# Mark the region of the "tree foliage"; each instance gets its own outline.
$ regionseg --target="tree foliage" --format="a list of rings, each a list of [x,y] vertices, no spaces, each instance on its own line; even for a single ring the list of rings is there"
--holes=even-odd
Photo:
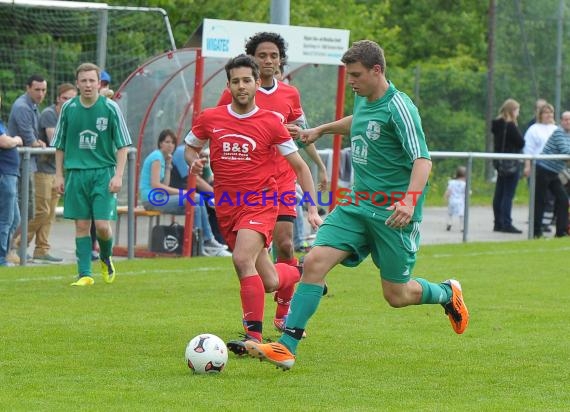
[[[401,90],[409,94],[420,109],[425,130],[432,150],[465,150],[476,151],[485,149],[485,112],[486,108],[488,1],[456,0],[290,0],[290,25],[349,29],[351,41],[367,38],[378,42],[385,50],[387,61],[387,76]],[[530,117],[533,100],[538,97],[554,100],[555,60],[559,0],[532,1],[528,0],[504,0],[497,3],[495,108],[506,98],[513,97],[522,103],[522,116]],[[110,5],[164,8],[167,12],[178,48],[184,46],[205,18],[260,22],[269,22],[271,0],[242,0],[236,3],[225,0],[107,0]],[[2,39],[22,47],[41,44],[46,52],[57,50],[72,68],[82,53],[79,45],[58,43],[57,36],[38,36],[27,38],[20,36],[16,27],[6,23]],[[143,29],[120,32],[121,50],[111,50],[111,62],[121,58],[132,70],[149,49],[146,43],[151,34]],[[329,76],[335,76],[334,71],[318,70],[295,79],[303,88],[303,100],[314,106],[313,125],[326,119],[325,108],[330,103],[331,97],[310,93],[311,85]],[[37,62],[29,56],[20,60],[19,67],[26,72],[37,69]],[[0,82],[14,82],[14,72],[0,68]],[[345,113],[352,111],[352,93],[347,88]],[[570,96],[570,88],[562,81],[563,105],[570,104],[565,96]],[[564,53],[562,67],[570,63],[570,53]],[[564,34],[570,32],[570,27],[563,21]],[[51,24],[51,34],[57,25]]]

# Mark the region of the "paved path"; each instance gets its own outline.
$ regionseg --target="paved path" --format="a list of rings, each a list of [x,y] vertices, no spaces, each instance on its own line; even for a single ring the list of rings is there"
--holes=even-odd
[[[493,225],[492,207],[470,207],[470,221],[468,235],[468,241],[489,242],[527,239],[528,222],[528,209],[524,207],[516,207],[513,211],[513,225],[522,230],[524,234],[514,234],[496,233],[492,231]],[[463,235],[459,230],[458,224],[454,224],[451,231],[446,231],[446,223],[447,207],[429,207],[424,209],[424,218],[421,231],[423,245],[432,244],[461,243],[463,239]],[[52,249],[52,255],[62,257],[65,263],[75,263],[75,246],[73,221],[58,218],[52,229],[51,239]],[[147,243],[147,223],[143,218],[139,218],[137,234],[137,244],[143,245]],[[122,219],[120,239],[122,243],[126,242],[126,219]],[[28,252],[33,255],[33,243]]]

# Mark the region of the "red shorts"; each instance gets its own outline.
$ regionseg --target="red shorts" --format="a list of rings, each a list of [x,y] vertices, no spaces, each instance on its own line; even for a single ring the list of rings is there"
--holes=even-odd
[[[264,205],[260,203],[259,205],[221,206],[216,206],[216,215],[221,233],[229,247],[234,250],[238,231],[241,229],[249,229],[257,232],[265,237],[265,247],[269,247],[272,240],[272,235],[277,217],[278,207],[270,205]]]
[[[279,205],[278,216],[290,216],[295,217],[297,216],[296,209],[296,205],[297,201],[296,196],[296,188],[295,179],[291,180],[288,176],[282,179],[280,178],[277,180]]]

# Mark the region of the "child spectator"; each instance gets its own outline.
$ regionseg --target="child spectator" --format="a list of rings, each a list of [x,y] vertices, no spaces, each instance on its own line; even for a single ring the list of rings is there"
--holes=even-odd
[[[465,208],[466,173],[466,168],[463,166],[458,166],[456,170],[455,177],[448,182],[447,190],[444,195],[448,203],[448,216],[446,230],[449,231],[451,230],[454,217],[458,217],[461,231],[463,231],[463,220]]]

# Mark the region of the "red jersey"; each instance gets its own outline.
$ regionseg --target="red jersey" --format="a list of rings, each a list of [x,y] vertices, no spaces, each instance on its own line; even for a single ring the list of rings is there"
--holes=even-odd
[[[273,161],[276,145],[291,143],[291,138],[280,117],[273,112],[256,107],[249,113],[242,115],[233,112],[230,105],[206,109],[198,116],[190,132],[185,140],[187,144],[197,147],[201,147],[210,139],[210,158],[211,166],[215,176],[215,188],[230,193],[234,193],[238,191],[275,191],[275,165]]]
[[[256,103],[260,108],[273,111],[281,114],[285,119],[285,123],[295,124],[301,127],[306,127],[306,122],[298,90],[293,86],[280,81],[275,81],[274,86],[269,90],[260,87],[256,93]],[[284,157],[277,152],[276,167],[276,178],[279,193],[295,191],[296,174]],[[231,92],[226,88],[219,100],[218,105],[231,103]],[[291,210],[279,212],[280,214],[295,215],[294,208],[286,207],[282,210]]]
[[[215,200],[217,217],[221,232],[231,248],[235,247],[238,230],[251,229],[264,235],[266,247],[270,244],[278,210],[271,194],[276,194],[277,186],[275,180],[275,145],[282,145],[285,154],[291,153],[297,150],[283,122],[281,115],[256,107],[249,113],[242,115],[232,112],[231,105],[205,109],[195,121],[191,131],[184,140],[187,144],[194,147],[201,147],[209,140],[211,166],[215,177],[214,182]],[[263,200],[266,193],[268,200]]]

